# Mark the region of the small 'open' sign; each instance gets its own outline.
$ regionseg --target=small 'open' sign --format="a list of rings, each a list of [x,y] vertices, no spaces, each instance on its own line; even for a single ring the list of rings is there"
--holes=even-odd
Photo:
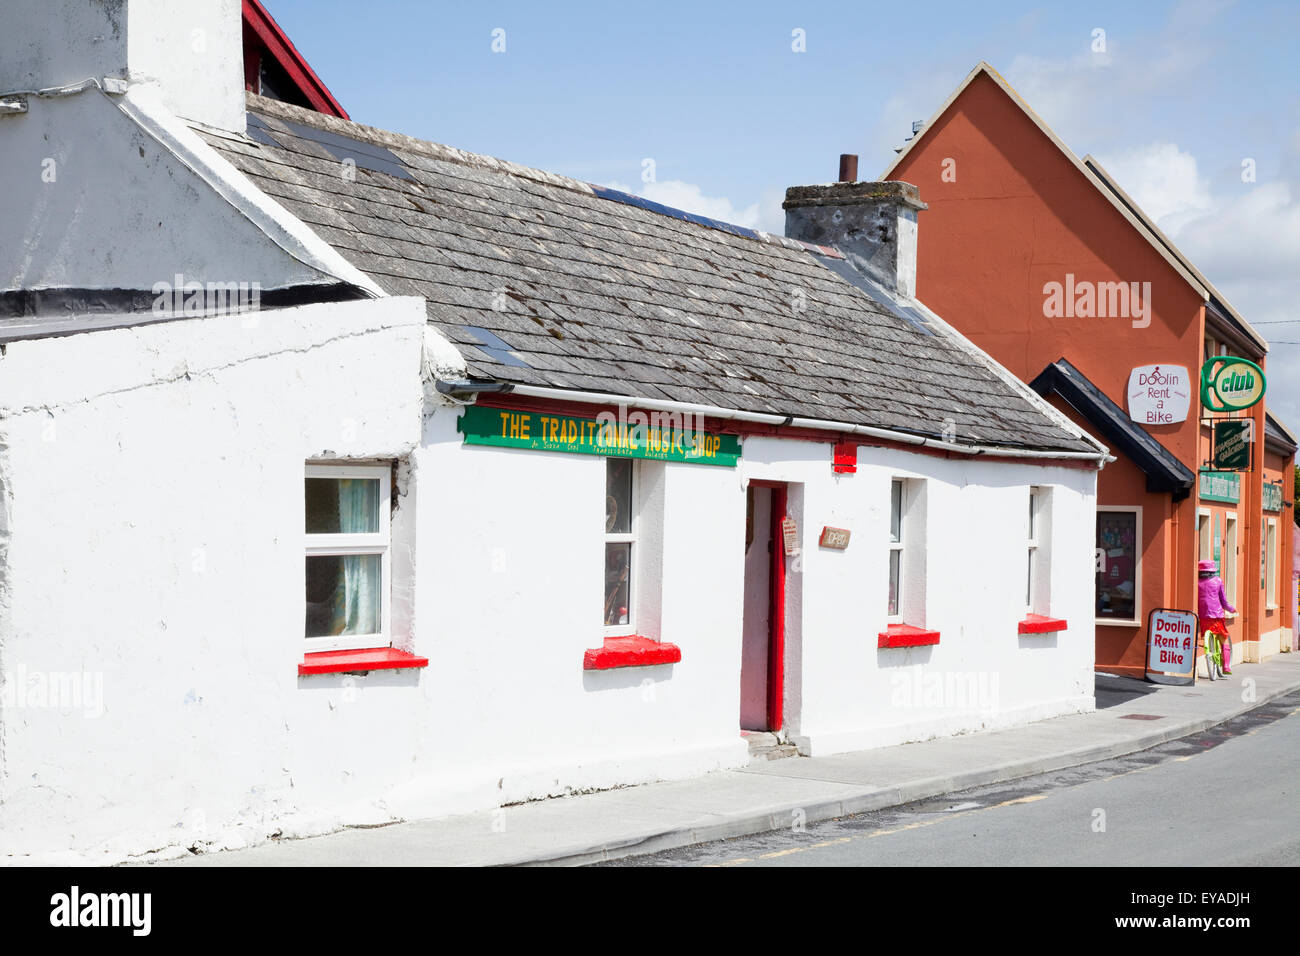
[[[825,526],[819,540],[820,547],[838,550],[846,550],[849,543],[851,532],[847,529]]]

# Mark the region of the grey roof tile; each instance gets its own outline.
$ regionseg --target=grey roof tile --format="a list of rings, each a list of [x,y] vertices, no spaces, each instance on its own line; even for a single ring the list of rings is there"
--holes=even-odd
[[[786,242],[732,234],[599,195],[576,181],[250,96],[250,107],[282,144],[280,148],[199,130],[212,146],[389,293],[424,296],[430,320],[461,348],[472,377],[679,401],[883,427],[938,436],[955,425],[958,441],[1088,451],[1095,449],[1059,426],[951,333],[924,334],[824,265],[818,257]],[[364,169],[345,177],[332,152],[289,130],[280,119],[389,149],[406,167],[410,180]],[[497,362],[469,326],[485,329],[504,340],[528,367]]]

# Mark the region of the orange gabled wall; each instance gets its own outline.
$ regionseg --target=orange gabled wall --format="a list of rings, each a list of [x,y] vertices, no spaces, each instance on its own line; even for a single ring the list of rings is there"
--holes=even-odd
[[[1199,369],[1203,337],[1202,298],[989,76],[981,74],[972,81],[891,173],[891,178],[916,184],[929,209],[919,213],[918,297],[1024,380],[1030,379],[1063,355],[1109,396],[1123,395],[1133,355],[1149,363],[1168,362]],[[1132,328],[1131,320],[1044,317],[1045,283],[1065,281],[1066,272],[1090,282],[1152,282],[1152,321],[1148,328]],[[1197,430],[1193,415],[1183,425],[1153,426],[1150,431],[1185,462],[1196,456]],[[952,170],[956,181],[944,181],[945,168]]]
[[[989,75],[980,72],[925,131],[888,177],[916,184],[929,209],[918,213],[918,297],[1026,382],[1063,356],[1123,408],[1131,368],[1147,364],[1185,365],[1193,382],[1201,364],[1204,334],[1204,299],[1051,139]],[[1117,461],[1101,472],[1098,505],[1144,504],[1143,617],[1155,606],[1195,608],[1196,491],[1181,501],[1145,492],[1145,479],[1130,462]],[[1048,317],[1044,313],[1046,283],[1065,283],[1067,272],[1078,282],[1150,282],[1149,326],[1134,329],[1131,318]],[[1108,625],[1097,628],[1098,664],[1134,674],[1141,665],[1143,628],[1124,629]],[[1183,423],[1148,426],[1148,431],[1195,473],[1199,467],[1198,397],[1193,393],[1187,419]]]

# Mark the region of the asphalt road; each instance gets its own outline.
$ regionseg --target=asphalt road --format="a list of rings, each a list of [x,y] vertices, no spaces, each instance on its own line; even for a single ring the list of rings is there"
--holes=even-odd
[[[632,866],[897,866],[918,865],[1247,866],[1300,864],[1300,715],[1300,694],[1292,694],[1204,732],[1133,755],[894,808],[761,835],[712,843],[599,865]]]

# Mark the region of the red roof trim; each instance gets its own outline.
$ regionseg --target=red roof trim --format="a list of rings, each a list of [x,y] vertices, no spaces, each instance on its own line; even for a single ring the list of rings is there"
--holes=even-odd
[[[265,8],[259,0],[243,0],[243,22],[253,31],[269,53],[286,72],[316,111],[344,119],[351,119]]]
[[[927,446],[857,434],[846,434],[829,430],[776,424],[772,425],[704,415],[703,426],[704,430],[737,435],[741,437],[762,436],[835,445],[845,443],[861,446],[894,448],[928,456],[949,459],[964,459],[967,455]],[[485,407],[524,411],[550,412],[594,418],[600,413],[614,407],[613,403],[603,404],[538,398],[507,393],[485,393],[477,397],[476,404]],[[1095,470],[1095,463],[1085,459],[1029,459],[1004,456],[991,452],[977,456],[982,461],[1005,462],[1022,465],[1039,465],[1048,461],[1055,467]],[[629,411],[641,409],[634,397],[625,400]]]

